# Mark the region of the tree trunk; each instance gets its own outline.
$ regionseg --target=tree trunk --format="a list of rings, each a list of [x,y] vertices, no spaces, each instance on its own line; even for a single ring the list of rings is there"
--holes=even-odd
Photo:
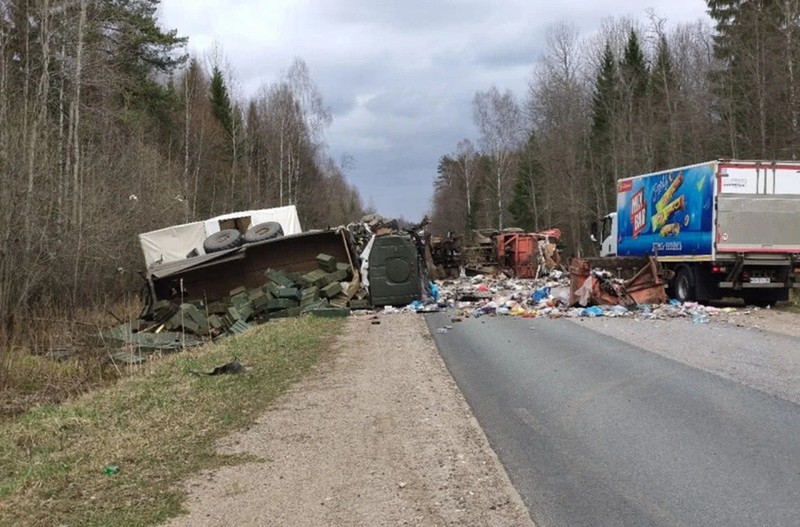
[[[49,90],[49,60],[50,56],[49,45],[49,0],[43,0],[41,10],[41,21],[40,34],[42,62],[42,68],[37,89],[36,105],[34,109],[32,128],[28,137],[27,183],[24,215],[26,246],[26,251],[31,252],[33,243],[32,220],[33,216],[32,212],[36,175],[36,162],[40,159],[39,144],[39,138],[46,138],[45,121],[47,113]],[[46,146],[42,151],[46,151]]]
[[[184,75],[184,162],[182,182],[184,213],[184,221],[188,223],[190,211],[189,194],[190,151],[189,153],[190,137],[190,113],[191,99],[189,93],[189,75]]]
[[[792,159],[796,159],[798,147],[798,116],[797,89],[794,72],[795,52],[794,33],[800,18],[800,12],[797,0],[785,0],[783,4],[783,10],[785,38],[785,50],[788,80],[790,125],[791,129],[791,137],[789,143],[790,151]]]
[[[81,169],[80,126],[80,117],[82,74],[87,6],[88,0],[81,0],[75,63],[75,84],[74,99],[72,103],[73,133],[73,189],[73,225],[77,232],[78,243],[75,248],[73,275],[73,290],[72,299],[74,305],[77,301],[80,262],[83,237],[83,224]]]
[[[281,117],[281,122],[279,144],[279,165],[278,169],[279,185],[279,206],[284,206],[283,189],[284,165],[284,145],[285,123],[285,117]]]

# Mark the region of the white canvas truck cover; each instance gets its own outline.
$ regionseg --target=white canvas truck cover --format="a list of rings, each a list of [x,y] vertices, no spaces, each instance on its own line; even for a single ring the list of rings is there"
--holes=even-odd
[[[246,217],[250,218],[250,226],[269,221],[274,221],[281,224],[284,235],[298,234],[302,232],[295,205],[275,208],[231,213],[214,217],[207,220],[178,225],[140,234],[139,239],[147,268],[158,262],[162,263],[181,260],[185,259],[193,250],[197,250],[198,254],[205,254],[203,247],[204,240],[212,234],[220,231],[220,221]]]

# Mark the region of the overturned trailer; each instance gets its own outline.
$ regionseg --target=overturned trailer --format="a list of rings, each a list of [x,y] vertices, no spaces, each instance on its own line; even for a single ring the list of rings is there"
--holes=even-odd
[[[207,220],[153,231],[139,236],[147,265],[144,316],[163,308],[166,303],[176,306],[192,304],[202,307],[221,302],[229,302],[243,290],[252,295],[264,292],[275,308],[290,309],[312,305],[318,300],[328,300],[331,307],[363,308],[373,306],[406,304],[420,298],[425,276],[412,236],[400,233],[378,235],[363,222],[333,229],[302,232],[294,206],[228,214]],[[285,302],[276,302],[279,295],[288,295]],[[270,284],[282,287],[281,291],[269,290]],[[363,250],[367,240],[372,252]],[[291,299],[296,293],[298,306]],[[272,316],[271,308],[264,308]]]
[[[429,236],[425,244],[425,257],[428,273],[436,279],[457,278],[462,271],[469,275],[484,274],[492,275],[502,272],[518,278],[537,278],[559,268],[561,263],[558,247],[561,232],[557,229],[531,233],[512,228],[499,231],[491,230],[473,231],[473,241],[470,245],[464,242],[463,236],[450,233],[445,237]]]
[[[332,256],[337,262],[347,265],[350,276],[358,277],[356,265],[357,257],[352,251],[347,230],[339,229],[296,234],[244,245],[236,248],[165,263],[158,263],[147,269],[148,296],[145,311],[151,310],[157,301],[164,300],[183,303],[188,302],[198,302],[209,303],[222,300],[228,297],[231,291],[241,287],[249,289],[265,284],[265,272],[271,269],[300,274],[312,272],[318,268],[317,255],[324,254]]]

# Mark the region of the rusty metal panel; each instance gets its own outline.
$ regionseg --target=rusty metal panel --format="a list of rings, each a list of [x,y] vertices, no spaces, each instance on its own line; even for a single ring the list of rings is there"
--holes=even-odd
[[[532,278],[536,275],[537,264],[536,257],[538,246],[534,235],[529,233],[501,233],[496,236],[497,252],[497,260],[501,267],[513,271],[515,277],[520,278]]]
[[[625,259],[618,261],[612,257],[603,261],[574,258],[570,264],[570,305],[619,305],[629,306],[640,304],[655,304],[666,303],[668,299],[665,289],[667,283],[664,271],[655,257],[639,259],[632,276],[625,280],[618,278],[614,278],[608,273],[592,273],[592,263],[605,263],[607,267],[619,266],[623,260],[628,264],[632,263],[631,259]]]

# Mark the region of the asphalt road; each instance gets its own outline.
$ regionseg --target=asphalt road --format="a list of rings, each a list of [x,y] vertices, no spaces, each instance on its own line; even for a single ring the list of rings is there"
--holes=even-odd
[[[545,320],[504,317],[473,319],[454,323],[447,312],[425,315],[442,356],[539,527],[564,526],[758,526],[800,526],[800,406],[609,337],[567,320]],[[436,329],[449,325],[454,329],[441,334]]]

